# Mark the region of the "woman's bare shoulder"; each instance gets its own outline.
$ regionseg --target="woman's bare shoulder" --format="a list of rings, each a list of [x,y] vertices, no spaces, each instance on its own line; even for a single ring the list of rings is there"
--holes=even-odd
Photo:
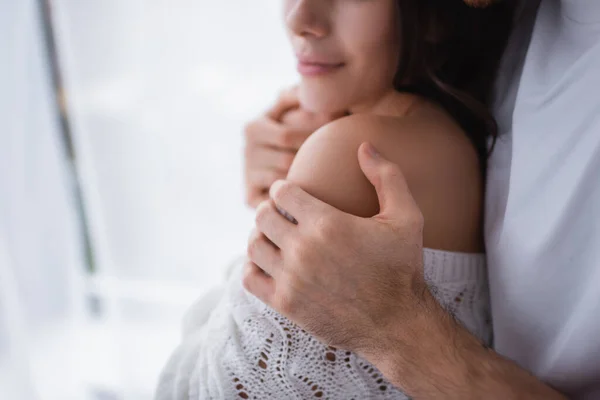
[[[300,149],[289,172],[288,179],[295,182],[316,197],[348,213],[365,217],[377,214],[379,209],[375,191],[360,169],[357,157],[358,148],[364,141],[369,141],[389,160],[399,165],[405,176],[411,190],[425,217],[425,246],[456,251],[481,251],[481,221],[483,185],[477,153],[461,129],[449,118],[434,109],[404,117],[385,117],[367,114],[349,116],[330,123],[313,134]]]

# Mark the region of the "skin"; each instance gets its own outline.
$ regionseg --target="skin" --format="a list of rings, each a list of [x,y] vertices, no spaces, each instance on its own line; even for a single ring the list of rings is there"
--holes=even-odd
[[[313,113],[301,108],[295,87],[281,93],[275,105],[262,115],[245,126],[244,170],[246,203],[253,208],[268,198],[268,190],[275,181],[286,177],[297,151],[307,138],[317,129],[327,123],[339,117],[339,114],[321,113]]]
[[[317,113],[301,108],[297,93],[297,88],[283,91],[273,107],[247,125],[244,130],[246,141],[244,152],[245,189],[246,203],[253,208],[268,198],[268,190],[276,180],[285,178],[295,154],[307,138],[320,127],[343,115],[339,113]],[[498,0],[465,0],[466,3],[474,7],[486,7]]]
[[[334,73],[326,76],[304,76],[299,85],[298,94],[303,107],[312,111],[330,111],[347,110],[351,105],[354,111],[361,109],[366,110],[381,100],[382,94],[389,94],[392,80],[397,70],[399,51],[398,27],[396,23],[396,2],[392,0],[362,1],[308,1],[284,0],[284,17],[290,41],[295,54],[300,58],[314,58],[330,63],[342,63],[346,65]]]
[[[288,0],[284,11],[294,50],[328,53],[341,60],[345,66],[334,74],[302,79],[297,94],[302,108],[323,114],[342,108],[357,114],[324,126],[301,147],[285,181],[278,181],[270,187],[270,199],[258,205],[255,230],[249,242],[244,288],[327,344],[351,350],[373,363],[390,381],[413,398],[439,398],[558,399],[564,397],[522,369],[484,346],[439,306],[423,281],[423,245],[457,251],[481,251],[481,184],[474,151],[451,119],[434,105],[413,96],[397,94],[391,90],[390,68],[397,54],[393,47],[394,19],[385,19],[395,3],[391,0],[355,1],[339,0]],[[364,91],[361,76],[369,76],[369,91]],[[374,59],[382,61],[376,67],[367,63]],[[290,218],[284,218],[277,208],[285,210]],[[381,43],[376,49],[366,43]]]

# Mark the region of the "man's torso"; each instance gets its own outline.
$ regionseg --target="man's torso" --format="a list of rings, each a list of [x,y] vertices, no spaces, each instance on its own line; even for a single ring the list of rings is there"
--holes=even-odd
[[[534,7],[523,14],[507,53],[499,80],[496,110],[501,135],[490,160],[486,207],[486,242],[489,260],[491,296],[496,349],[554,386],[581,397],[600,394],[600,3],[595,0],[542,0],[532,32],[531,23],[536,15]]]

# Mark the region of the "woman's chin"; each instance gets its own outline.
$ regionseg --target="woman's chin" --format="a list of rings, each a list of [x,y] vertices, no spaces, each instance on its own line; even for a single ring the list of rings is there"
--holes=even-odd
[[[331,91],[317,90],[313,90],[302,84],[299,87],[299,100],[303,109],[316,113],[330,113],[332,114],[349,108],[348,102],[338,95],[332,95]]]

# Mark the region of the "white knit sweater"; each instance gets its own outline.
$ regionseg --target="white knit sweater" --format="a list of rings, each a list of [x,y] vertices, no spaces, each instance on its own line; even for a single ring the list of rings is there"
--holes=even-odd
[[[241,265],[233,271],[224,288],[200,299],[190,311],[184,341],[174,354],[163,372],[156,395],[156,400],[258,399],[407,399],[404,395],[387,381],[376,368],[352,353],[323,345],[307,333],[244,290],[241,284]],[[455,253],[427,249],[423,252],[425,277],[438,301],[471,331],[485,343],[489,343],[491,332],[486,271],[484,255]]]

